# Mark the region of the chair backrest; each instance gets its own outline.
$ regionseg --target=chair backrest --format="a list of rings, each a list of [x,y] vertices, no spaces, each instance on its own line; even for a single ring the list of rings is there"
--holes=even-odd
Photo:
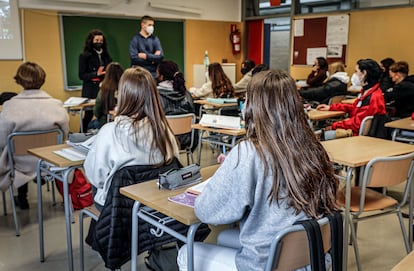
[[[414,152],[408,154],[396,156],[386,157],[380,157],[372,159],[367,165],[364,172],[363,181],[363,185],[371,187],[382,187],[393,186],[401,183],[406,181],[407,179],[409,183],[413,176],[413,166]]]
[[[359,135],[361,136],[361,135],[365,136],[369,133],[372,121],[374,117],[372,116],[367,116],[362,120],[359,131]]]
[[[51,145],[62,144],[63,142],[63,131],[58,128],[47,130],[42,130],[19,132],[14,132],[8,135],[7,144],[8,150],[9,164],[13,174],[14,165],[14,161],[13,157],[17,155],[26,155],[28,154],[27,150],[31,148],[43,147]]]
[[[265,270],[267,271],[295,270],[306,266],[310,264],[310,252],[307,234],[303,226],[301,225],[294,225],[282,231],[273,239],[269,256]],[[321,231],[325,253],[329,251],[331,247],[331,232],[328,218],[324,217],[318,221]]]
[[[345,95],[337,95],[339,96],[334,96],[330,98],[328,103],[329,105],[337,103],[339,103],[343,100],[345,99]]]
[[[194,113],[187,113],[189,114],[173,115],[167,115],[166,117],[169,124],[174,134],[174,135],[178,135],[185,134],[193,131],[191,125],[195,123],[195,121],[196,117]]]

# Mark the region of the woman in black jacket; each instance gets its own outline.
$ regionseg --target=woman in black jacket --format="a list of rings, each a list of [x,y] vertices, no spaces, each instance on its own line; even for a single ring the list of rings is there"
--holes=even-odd
[[[94,29],[90,31],[86,39],[84,49],[79,58],[79,68],[78,72],[79,78],[83,81],[82,88],[82,97],[86,97],[92,99],[96,99],[99,89],[99,84],[104,78],[106,66],[113,61],[109,54],[107,48],[106,40],[101,30]],[[86,131],[89,123],[93,116],[93,111],[86,111],[82,123],[83,126]]]
[[[330,98],[340,95],[346,95],[347,91],[347,85],[349,81],[349,77],[345,71],[344,63],[339,62],[335,62],[329,65],[329,74],[331,75],[328,81],[321,86],[312,88],[305,89],[300,91],[300,95],[307,101],[315,101],[324,104],[328,104]]]

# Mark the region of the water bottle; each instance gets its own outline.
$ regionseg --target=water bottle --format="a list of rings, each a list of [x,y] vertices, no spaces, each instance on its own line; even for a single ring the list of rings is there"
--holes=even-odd
[[[204,61],[203,63],[206,69],[207,70],[210,63],[207,49],[205,52]]]

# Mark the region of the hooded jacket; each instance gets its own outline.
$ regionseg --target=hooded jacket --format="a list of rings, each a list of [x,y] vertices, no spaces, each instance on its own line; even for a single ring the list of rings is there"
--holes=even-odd
[[[321,86],[312,88],[305,89],[300,91],[300,95],[307,101],[318,101],[316,102],[327,104],[332,97],[340,95],[346,95],[347,91],[347,85],[349,81],[349,77],[346,72],[337,72],[333,74],[327,82]]]

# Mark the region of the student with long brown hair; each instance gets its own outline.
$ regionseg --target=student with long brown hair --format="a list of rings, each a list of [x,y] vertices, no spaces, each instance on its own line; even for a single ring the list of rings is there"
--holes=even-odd
[[[119,81],[121,77],[123,72],[123,68],[118,62],[113,62],[107,65],[106,71],[106,75],[101,84],[100,89],[97,96],[94,108],[94,114],[97,119],[99,123],[99,128],[107,122],[107,115],[109,111],[114,110],[117,101],[116,96],[118,88]]]
[[[201,195],[196,199],[195,214],[203,223],[214,224],[227,224],[239,222],[240,230],[237,240],[241,247],[233,248],[201,243],[194,243],[194,270],[264,270],[272,239],[278,232],[299,220],[315,218],[334,212],[337,207],[335,201],[338,182],[334,175],[333,169],[326,152],[307,123],[301,100],[295,86],[295,82],[287,72],[277,70],[270,70],[255,74],[248,86],[245,108],[246,138],[231,150],[223,163],[206,186]],[[177,260],[181,270],[186,270],[186,248],[181,248]]]
[[[86,175],[88,179],[97,190],[94,200],[97,205],[103,206],[115,172],[122,167],[134,165],[162,165],[170,162],[179,155],[179,151],[176,140],[168,124],[161,106],[155,82],[151,74],[142,67],[128,68],[121,77],[118,92],[118,107],[115,120],[105,125],[99,130],[94,143],[86,158],[84,165]]]
[[[234,97],[235,91],[234,93],[234,88],[230,80],[224,72],[222,67],[219,63],[215,62],[216,63],[211,63],[208,67],[208,76],[209,80],[200,88],[192,88],[189,90],[193,97],[198,98],[206,98],[210,97],[219,98],[229,98]]]

